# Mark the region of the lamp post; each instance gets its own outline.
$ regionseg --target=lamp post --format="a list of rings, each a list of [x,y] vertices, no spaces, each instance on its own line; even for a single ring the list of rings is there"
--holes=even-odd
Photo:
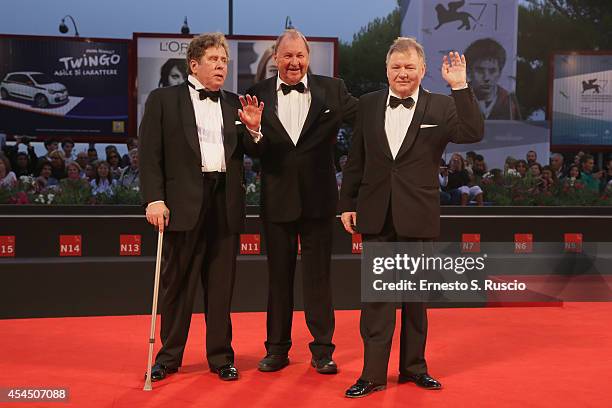
[[[229,35],[233,35],[233,0],[229,0],[228,9],[228,33]]]
[[[185,16],[184,22],[181,28],[181,33],[185,35],[190,34],[190,29],[188,25],[187,16]]]
[[[293,29],[295,28],[292,23],[290,16],[287,16],[286,18],[285,25],[285,29]]]
[[[69,18],[73,25],[76,37],[79,37],[79,33],[74,18],[70,15],[65,15],[67,16],[63,17],[59,26],[59,30],[62,34],[66,34],[69,30],[69,28],[65,23],[66,18]]]

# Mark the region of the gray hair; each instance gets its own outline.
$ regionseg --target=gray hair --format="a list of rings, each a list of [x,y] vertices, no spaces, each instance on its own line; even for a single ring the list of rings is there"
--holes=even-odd
[[[289,37],[294,39],[297,38],[302,39],[304,42],[308,53],[310,53],[310,47],[308,42],[305,36],[299,31],[295,29],[286,29],[277,39],[274,46],[274,54],[276,54],[281,43],[284,38]]]
[[[229,60],[230,57],[229,46],[223,33],[217,32],[213,33],[206,33],[192,39],[188,47],[186,59],[189,72],[191,75],[190,61],[195,60],[199,62],[205,52],[209,48],[223,47]]]
[[[414,50],[417,54],[417,55],[424,65],[426,64],[425,52],[423,46],[413,37],[398,37],[391,45],[386,56],[386,63],[387,65],[392,54],[397,52],[402,53],[406,53],[411,50]]]
[[[562,154],[558,153],[553,153],[551,156],[551,158],[560,158],[562,162],[563,160],[564,162],[564,158]]]

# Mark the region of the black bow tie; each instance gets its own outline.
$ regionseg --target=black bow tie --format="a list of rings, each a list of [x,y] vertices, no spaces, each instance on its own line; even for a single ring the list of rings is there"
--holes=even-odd
[[[281,83],[281,89],[284,95],[286,95],[290,93],[290,92],[294,90],[300,93],[304,93],[306,88],[305,87],[304,83],[300,82],[294,85],[288,85],[284,83]]]
[[[208,98],[212,101],[217,103],[221,95],[221,91],[212,91],[204,89],[205,88],[200,89],[196,89],[194,84],[193,84],[189,81],[187,81],[188,85],[198,92],[199,94],[199,98],[200,100],[204,100]]]
[[[396,109],[399,105],[403,105],[405,108],[410,109],[414,106],[415,102],[413,98],[411,97],[407,97],[409,98],[402,99],[392,96],[390,96],[389,105],[392,109]]]

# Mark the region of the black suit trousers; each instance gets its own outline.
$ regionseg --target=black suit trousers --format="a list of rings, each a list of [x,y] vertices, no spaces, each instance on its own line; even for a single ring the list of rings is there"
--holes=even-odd
[[[303,282],[303,294],[306,323],[314,339],[309,345],[313,358],[318,359],[331,356],[335,347],[332,343],[335,322],[334,317],[330,276],[333,227],[335,220],[334,216],[315,219],[303,218],[292,222],[276,223],[263,220],[263,225],[268,256],[269,286],[267,314],[267,340],[265,344],[268,353],[281,355],[287,354],[291,346],[291,332],[294,302],[294,283],[298,246],[298,234],[300,238]]]
[[[396,322],[396,316],[397,302],[364,302],[361,309],[360,330],[364,346],[364,365],[360,379],[379,384],[386,384],[388,365]],[[401,319],[399,372],[404,375],[418,374],[427,372],[427,365],[425,359],[425,350],[428,325],[426,304],[419,302],[401,303]],[[394,229],[391,208],[389,206],[383,229],[379,234],[363,234],[363,242],[423,242],[425,252],[432,252],[431,240],[399,236]]]
[[[206,356],[210,367],[215,368],[234,362],[234,353],[231,345],[232,330],[230,313],[234,282],[239,238],[237,234],[230,232],[227,223],[226,195],[224,178],[211,178],[203,177],[204,195],[198,220],[195,227],[188,231],[165,231],[161,278],[161,333],[162,347],[156,356],[156,362],[162,363],[171,368],[181,367],[192,315],[194,300],[198,284],[202,284],[204,295],[204,309],[206,324]]]

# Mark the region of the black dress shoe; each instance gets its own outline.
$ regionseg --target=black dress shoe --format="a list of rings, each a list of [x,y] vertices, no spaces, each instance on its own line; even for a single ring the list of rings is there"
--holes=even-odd
[[[271,372],[278,371],[285,367],[289,364],[289,359],[287,355],[283,355],[267,354],[259,363],[258,367],[259,371],[266,372]]]
[[[371,382],[360,379],[358,379],[356,383],[349,388],[345,393],[345,396],[349,398],[357,398],[364,397],[374,392],[383,390],[387,387],[385,385],[375,384]]]
[[[239,374],[237,370],[232,363],[216,368],[212,368],[211,370],[213,373],[217,373],[219,378],[224,381],[233,381],[239,379]]]
[[[338,370],[337,364],[330,358],[324,358],[317,360],[313,358],[311,361],[311,365],[315,368],[318,373],[323,374],[337,374]]]
[[[398,383],[402,383],[411,382],[422,388],[430,390],[438,390],[442,388],[441,383],[434,379],[427,373],[421,373],[423,374],[404,375],[400,374]]]
[[[161,363],[156,363],[152,366],[151,375],[151,381],[154,382],[162,380],[166,378],[170,374],[176,373],[178,370],[178,368],[170,368],[165,365]],[[147,373],[145,373],[145,381],[146,377]]]

